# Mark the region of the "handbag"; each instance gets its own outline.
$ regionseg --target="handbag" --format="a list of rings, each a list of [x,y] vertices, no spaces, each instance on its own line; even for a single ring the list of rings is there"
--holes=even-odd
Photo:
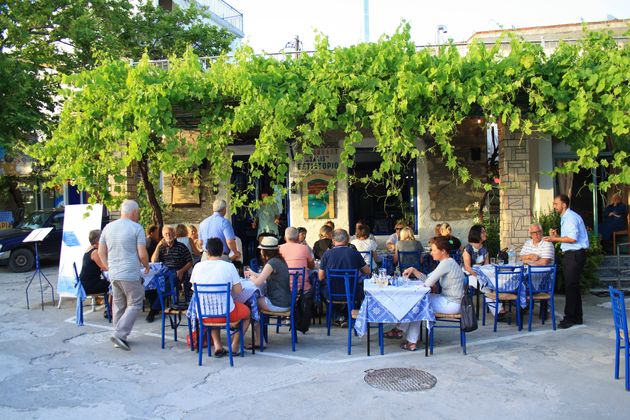
[[[474,306],[473,301],[468,291],[465,291],[464,295],[461,300],[461,329],[465,332],[471,332],[478,329],[478,324]]]

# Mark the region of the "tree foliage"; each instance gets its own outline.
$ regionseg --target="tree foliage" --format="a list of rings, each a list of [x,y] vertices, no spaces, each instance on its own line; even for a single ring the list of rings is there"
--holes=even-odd
[[[145,59],[135,68],[122,61],[105,59],[100,66],[64,80],[70,87],[63,92],[66,102],[56,134],[36,154],[50,166],[55,181],[71,178],[80,188],[105,201],[113,198],[108,190],[109,176],[120,176],[124,165],[144,159],[166,172],[188,176],[207,162],[215,182],[229,179],[227,147],[255,132],[255,150],[248,159],[250,187],[265,173],[278,186],[284,186],[291,158],[298,162],[324,144],[330,131],[344,133],[337,179],[345,178],[354,161],[356,147],[367,132],[372,132],[383,163],[368,179],[383,183],[387,194],[398,195],[401,168],[408,159],[431,154],[442,157],[446,166],[462,181],[490,189],[480,180],[472,179],[469,170],[457,160],[451,139],[459,124],[469,115],[484,117],[489,122],[500,121],[514,131],[547,133],[570,144],[579,158],[565,169],[571,171],[605,164],[616,171],[604,188],[611,183],[630,183],[626,150],[630,126],[629,101],[630,47],[619,47],[606,33],[591,33],[575,45],[562,44],[547,58],[541,47],[513,37],[507,52],[475,42],[463,56],[454,45],[442,46],[438,52],[429,49],[417,50],[409,38],[409,26],[404,24],[396,34],[373,43],[331,50],[326,37],[319,36],[316,52],[280,59],[256,55],[245,46],[232,57],[222,57],[204,70],[191,50],[179,58],[171,57],[169,70],[157,69]],[[185,140],[177,126],[176,109],[196,110],[200,116],[198,141]],[[232,207],[259,205],[248,201],[248,191],[232,192]],[[599,152],[612,151],[611,159],[597,160]],[[426,140],[427,149],[417,148],[418,138]]]
[[[0,5],[0,66],[2,105],[0,125],[0,144],[11,146],[36,130],[44,130],[47,123],[53,121],[54,102],[51,94],[57,90],[59,80],[55,74],[70,74],[92,68],[96,62],[96,53],[111,57],[138,60],[145,51],[153,59],[163,59],[176,52],[182,52],[189,44],[198,55],[216,55],[228,49],[233,37],[230,33],[204,21],[209,13],[194,2],[186,10],[176,7],[171,11],[164,10],[150,1],[139,1],[134,9],[133,2],[125,0],[9,0]]]

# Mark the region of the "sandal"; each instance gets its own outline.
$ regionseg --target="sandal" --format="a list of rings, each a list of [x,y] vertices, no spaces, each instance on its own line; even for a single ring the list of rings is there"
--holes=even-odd
[[[404,350],[411,351],[416,351],[417,349],[416,345],[415,343],[405,342],[403,343],[401,343],[400,348]]]
[[[393,329],[384,333],[384,337],[390,339],[399,339],[403,337],[403,334],[401,330],[395,329]]]
[[[220,349],[215,351],[214,356],[216,358],[221,358],[227,355],[228,354],[227,350],[223,349]]]

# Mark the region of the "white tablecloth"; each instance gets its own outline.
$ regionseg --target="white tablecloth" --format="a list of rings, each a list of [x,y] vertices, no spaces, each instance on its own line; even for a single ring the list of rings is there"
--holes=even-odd
[[[389,286],[381,287],[366,281],[364,285],[364,290],[367,295],[368,293],[393,315],[398,319],[402,319],[417,302],[424,295],[430,292],[430,288],[424,286],[423,282],[409,282],[409,285],[405,287],[401,286]]]

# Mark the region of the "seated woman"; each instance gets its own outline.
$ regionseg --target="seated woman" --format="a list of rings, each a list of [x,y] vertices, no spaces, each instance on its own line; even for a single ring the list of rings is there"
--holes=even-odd
[[[412,230],[410,227],[404,227],[400,232],[400,237],[395,246],[396,251],[393,257],[395,266],[399,264],[406,266],[421,264],[422,260],[423,245],[420,241],[416,240]],[[405,252],[413,252],[418,254],[416,255],[403,255],[401,259],[403,261],[398,261],[398,251]]]
[[[189,235],[188,228],[183,224],[178,224],[175,229],[176,240],[186,246],[190,252],[193,262],[200,260],[201,254],[194,241]]]
[[[107,270],[107,266],[102,262],[98,254],[98,249],[101,232],[100,230],[93,230],[89,232],[88,238],[90,243],[90,246],[83,255],[81,273],[80,271],[79,277],[84,288],[86,294],[105,293],[109,288],[110,283],[101,276],[102,270]]]
[[[320,228],[319,235],[319,240],[315,242],[313,247],[313,251],[315,259],[321,259],[323,255],[326,251],[332,247],[332,235],[333,229],[327,223]]]
[[[249,270],[245,272],[245,276],[249,278],[256,286],[261,286],[266,283],[266,296],[258,299],[258,306],[261,310],[265,310],[275,312],[284,312],[290,310],[291,302],[290,277],[288,267],[286,263],[279,253],[278,239],[272,236],[267,236],[262,239],[258,248],[261,250],[261,256],[264,266],[261,273],[255,273]],[[258,329],[254,329],[256,343],[260,342],[258,335]],[[257,344],[253,343],[247,348],[250,349]]]
[[[371,261],[371,270],[375,270],[377,268],[377,264],[380,260],[376,251],[378,247],[376,241],[370,237],[370,228],[366,225],[361,224],[356,226],[356,238],[349,242],[360,252],[369,252],[371,255],[362,254],[366,264],[370,265],[370,259]]]
[[[440,235],[448,240],[451,247],[451,251],[456,251],[461,249],[461,241],[456,237],[452,236],[452,230],[451,226],[447,223],[442,223],[440,230]]]
[[[191,240],[193,245],[194,245],[193,250],[196,248],[198,254],[193,253],[193,255],[199,255],[193,258],[193,263],[197,264],[196,263],[200,261],[203,250],[203,245],[198,237],[198,230],[196,226],[192,224],[188,226],[188,235]]]
[[[231,283],[230,310],[230,321],[233,322],[243,321],[243,334],[249,328],[250,309],[244,304],[239,302],[235,302],[232,296],[239,294],[242,290],[241,279],[234,265],[222,259],[223,253],[223,242],[218,238],[211,238],[207,240],[206,248],[207,252],[207,260],[197,263],[192,270],[191,283],[196,284],[214,284]],[[213,329],[211,332],[212,343],[215,348],[215,357],[221,357],[227,354],[227,351],[223,348],[220,337],[220,330]],[[232,343],[231,343],[233,355],[239,355],[239,350],[240,338],[238,332],[232,333]],[[212,322],[225,322],[225,318],[218,318]]]
[[[468,244],[464,249],[462,256],[463,259],[464,269],[469,275],[469,285],[477,288],[477,279],[473,270],[472,266],[480,264],[482,265],[489,264],[489,254],[484,244],[487,238],[486,229],[481,225],[475,225],[470,228],[468,236]]]
[[[617,193],[611,198],[611,204],[604,209],[603,217],[603,222],[600,226],[599,231],[604,241],[611,241],[613,232],[624,230],[628,228],[627,219],[628,210],[626,205],[622,203],[621,196]]]
[[[441,294],[430,293],[429,297],[430,305],[435,313],[454,314],[460,312],[461,300],[465,291],[465,275],[458,264],[449,256],[450,246],[448,240],[444,237],[437,237],[431,245],[431,254],[434,260],[439,262],[437,268],[428,275],[424,283],[425,286],[431,287],[435,286],[439,282],[442,289]],[[421,321],[406,324],[402,324],[406,334],[406,341],[400,345],[402,349],[415,352],[421,326]],[[414,267],[410,267],[402,273],[406,277],[412,275],[420,278],[424,275]]]

